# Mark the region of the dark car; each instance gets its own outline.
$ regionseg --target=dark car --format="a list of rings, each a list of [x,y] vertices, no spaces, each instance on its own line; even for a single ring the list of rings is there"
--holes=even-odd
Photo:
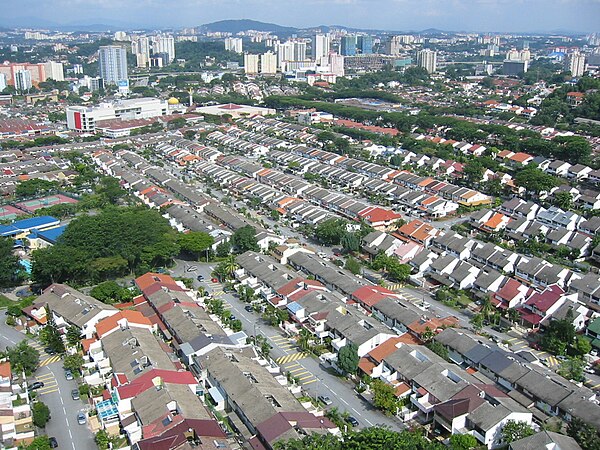
[[[73,389],[71,392],[71,396],[73,400],[79,400],[80,398],[80,394],[78,389]]]
[[[29,386],[29,390],[34,390],[39,389],[45,386],[43,382],[36,381]]]
[[[352,416],[350,416],[347,418],[347,422],[351,424],[354,427],[358,427],[359,425],[359,423],[357,419]]]
[[[56,448],[58,447],[58,443],[56,438],[54,437],[49,437],[49,442],[50,448]]]
[[[67,368],[64,372],[64,373],[66,380],[73,380],[74,378],[72,371],[68,369]]]
[[[204,281],[204,277],[202,275],[198,275],[197,277],[197,281],[200,282]]]
[[[250,305],[246,305],[244,309],[248,312],[253,312],[253,307]]]
[[[47,348],[44,348],[44,352],[51,356],[56,354],[56,352],[53,348],[49,347],[45,347]]]

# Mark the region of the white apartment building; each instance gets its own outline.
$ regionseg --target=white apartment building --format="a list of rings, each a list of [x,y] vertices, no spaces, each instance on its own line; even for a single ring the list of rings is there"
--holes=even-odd
[[[234,38],[230,37],[225,39],[225,50],[227,51],[231,51],[237,53],[243,53],[243,42],[242,38]]]
[[[121,81],[128,80],[127,65],[126,52],[124,48],[120,46],[101,46],[99,49],[99,68],[100,76],[106,84],[117,84]]]
[[[137,67],[142,68],[148,67],[150,59],[150,42],[148,37],[144,36],[140,36],[132,41],[132,52],[136,57],[136,63]]]
[[[259,72],[259,55],[253,54],[245,54],[244,57],[244,72],[248,74],[258,74]]]
[[[313,37],[312,42],[312,59],[316,61],[325,56],[327,56],[330,50],[330,36],[327,34],[318,34]]]
[[[585,71],[585,55],[580,53],[576,51],[566,56],[565,61],[565,70],[570,71],[573,77],[579,77],[583,75]]]
[[[277,73],[277,56],[273,53],[269,51],[265,53],[260,56],[260,74],[268,74],[272,75]]]
[[[52,79],[56,81],[64,81],[64,75],[63,64],[58,62],[50,61],[45,63],[44,62],[44,67],[46,75],[46,79]]]
[[[425,49],[417,52],[417,65],[426,69],[428,73],[434,73],[437,68],[437,56],[436,52],[428,49]]]

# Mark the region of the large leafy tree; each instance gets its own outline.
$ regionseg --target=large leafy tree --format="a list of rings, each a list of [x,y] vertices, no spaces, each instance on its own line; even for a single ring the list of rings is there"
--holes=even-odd
[[[584,450],[596,450],[600,448],[600,437],[597,429],[578,418],[572,418],[567,427],[567,434],[575,439],[582,448]]]
[[[518,172],[515,177],[515,183],[519,186],[524,188],[531,193],[538,194],[544,191],[548,191],[560,183],[556,177],[545,173],[533,165],[529,165]]]
[[[314,232],[315,237],[322,243],[328,245],[335,245],[340,244],[342,237],[346,232],[346,227],[347,221],[343,219],[339,219],[331,218],[320,223],[315,227]]]
[[[91,296],[104,303],[111,304],[131,301],[133,299],[134,293],[129,289],[120,285],[114,281],[107,281],[102,283],[101,283],[91,289],[90,294]]]
[[[98,215],[78,217],[72,221],[54,246],[44,249],[36,250],[33,254],[32,276],[35,282],[45,285],[55,282],[70,281],[76,283],[82,283],[94,279],[117,275],[124,270],[143,273],[154,267],[166,265],[180,251],[176,241],[176,233],[158,211],[137,207],[110,207],[103,210]]]
[[[188,233],[182,233],[177,237],[177,241],[182,251],[184,251],[193,254],[197,260],[201,253],[207,251],[211,247],[214,242],[213,237],[206,233],[202,232],[190,232]]]
[[[61,335],[56,324],[53,316],[47,305],[46,307],[46,313],[47,321],[46,325],[40,333],[40,338],[47,346],[53,350],[58,353],[65,353],[65,348],[63,340]]]
[[[18,285],[22,282],[25,276],[23,268],[19,263],[19,259],[13,252],[13,240],[5,237],[0,237],[0,287],[10,287]]]
[[[32,408],[33,420],[34,425],[40,428],[44,428],[46,424],[50,419],[50,411],[47,405],[42,402],[38,401],[33,404]]]
[[[34,348],[29,346],[25,340],[20,342],[14,347],[7,347],[6,353],[11,364],[15,372],[19,372],[24,371],[26,375],[30,375],[37,369],[39,362],[39,352]]]
[[[353,374],[357,371],[358,367],[359,359],[358,350],[357,346],[353,343],[349,343],[341,348],[338,354],[338,364],[340,369],[346,373]]]
[[[247,225],[235,231],[231,238],[231,242],[237,253],[243,253],[247,251],[260,251],[257,241],[255,228],[249,225]]]
[[[509,444],[517,440],[532,436],[535,432],[531,426],[525,422],[509,420],[507,421],[502,430],[502,434],[504,441]]]

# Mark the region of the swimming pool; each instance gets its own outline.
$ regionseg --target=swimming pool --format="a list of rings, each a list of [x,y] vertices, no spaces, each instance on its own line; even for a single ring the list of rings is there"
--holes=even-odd
[[[30,275],[31,273],[31,271],[32,265],[30,260],[21,259],[19,262],[24,267],[27,274]]]

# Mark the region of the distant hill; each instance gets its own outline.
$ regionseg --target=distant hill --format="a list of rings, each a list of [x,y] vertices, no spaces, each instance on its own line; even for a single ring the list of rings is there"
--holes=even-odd
[[[202,25],[200,28],[207,31],[216,32],[223,32],[236,33],[250,30],[254,30],[263,32],[284,33],[294,33],[298,31],[298,29],[291,27],[286,27],[275,24],[246,19],[242,19],[240,20],[224,20]]]

